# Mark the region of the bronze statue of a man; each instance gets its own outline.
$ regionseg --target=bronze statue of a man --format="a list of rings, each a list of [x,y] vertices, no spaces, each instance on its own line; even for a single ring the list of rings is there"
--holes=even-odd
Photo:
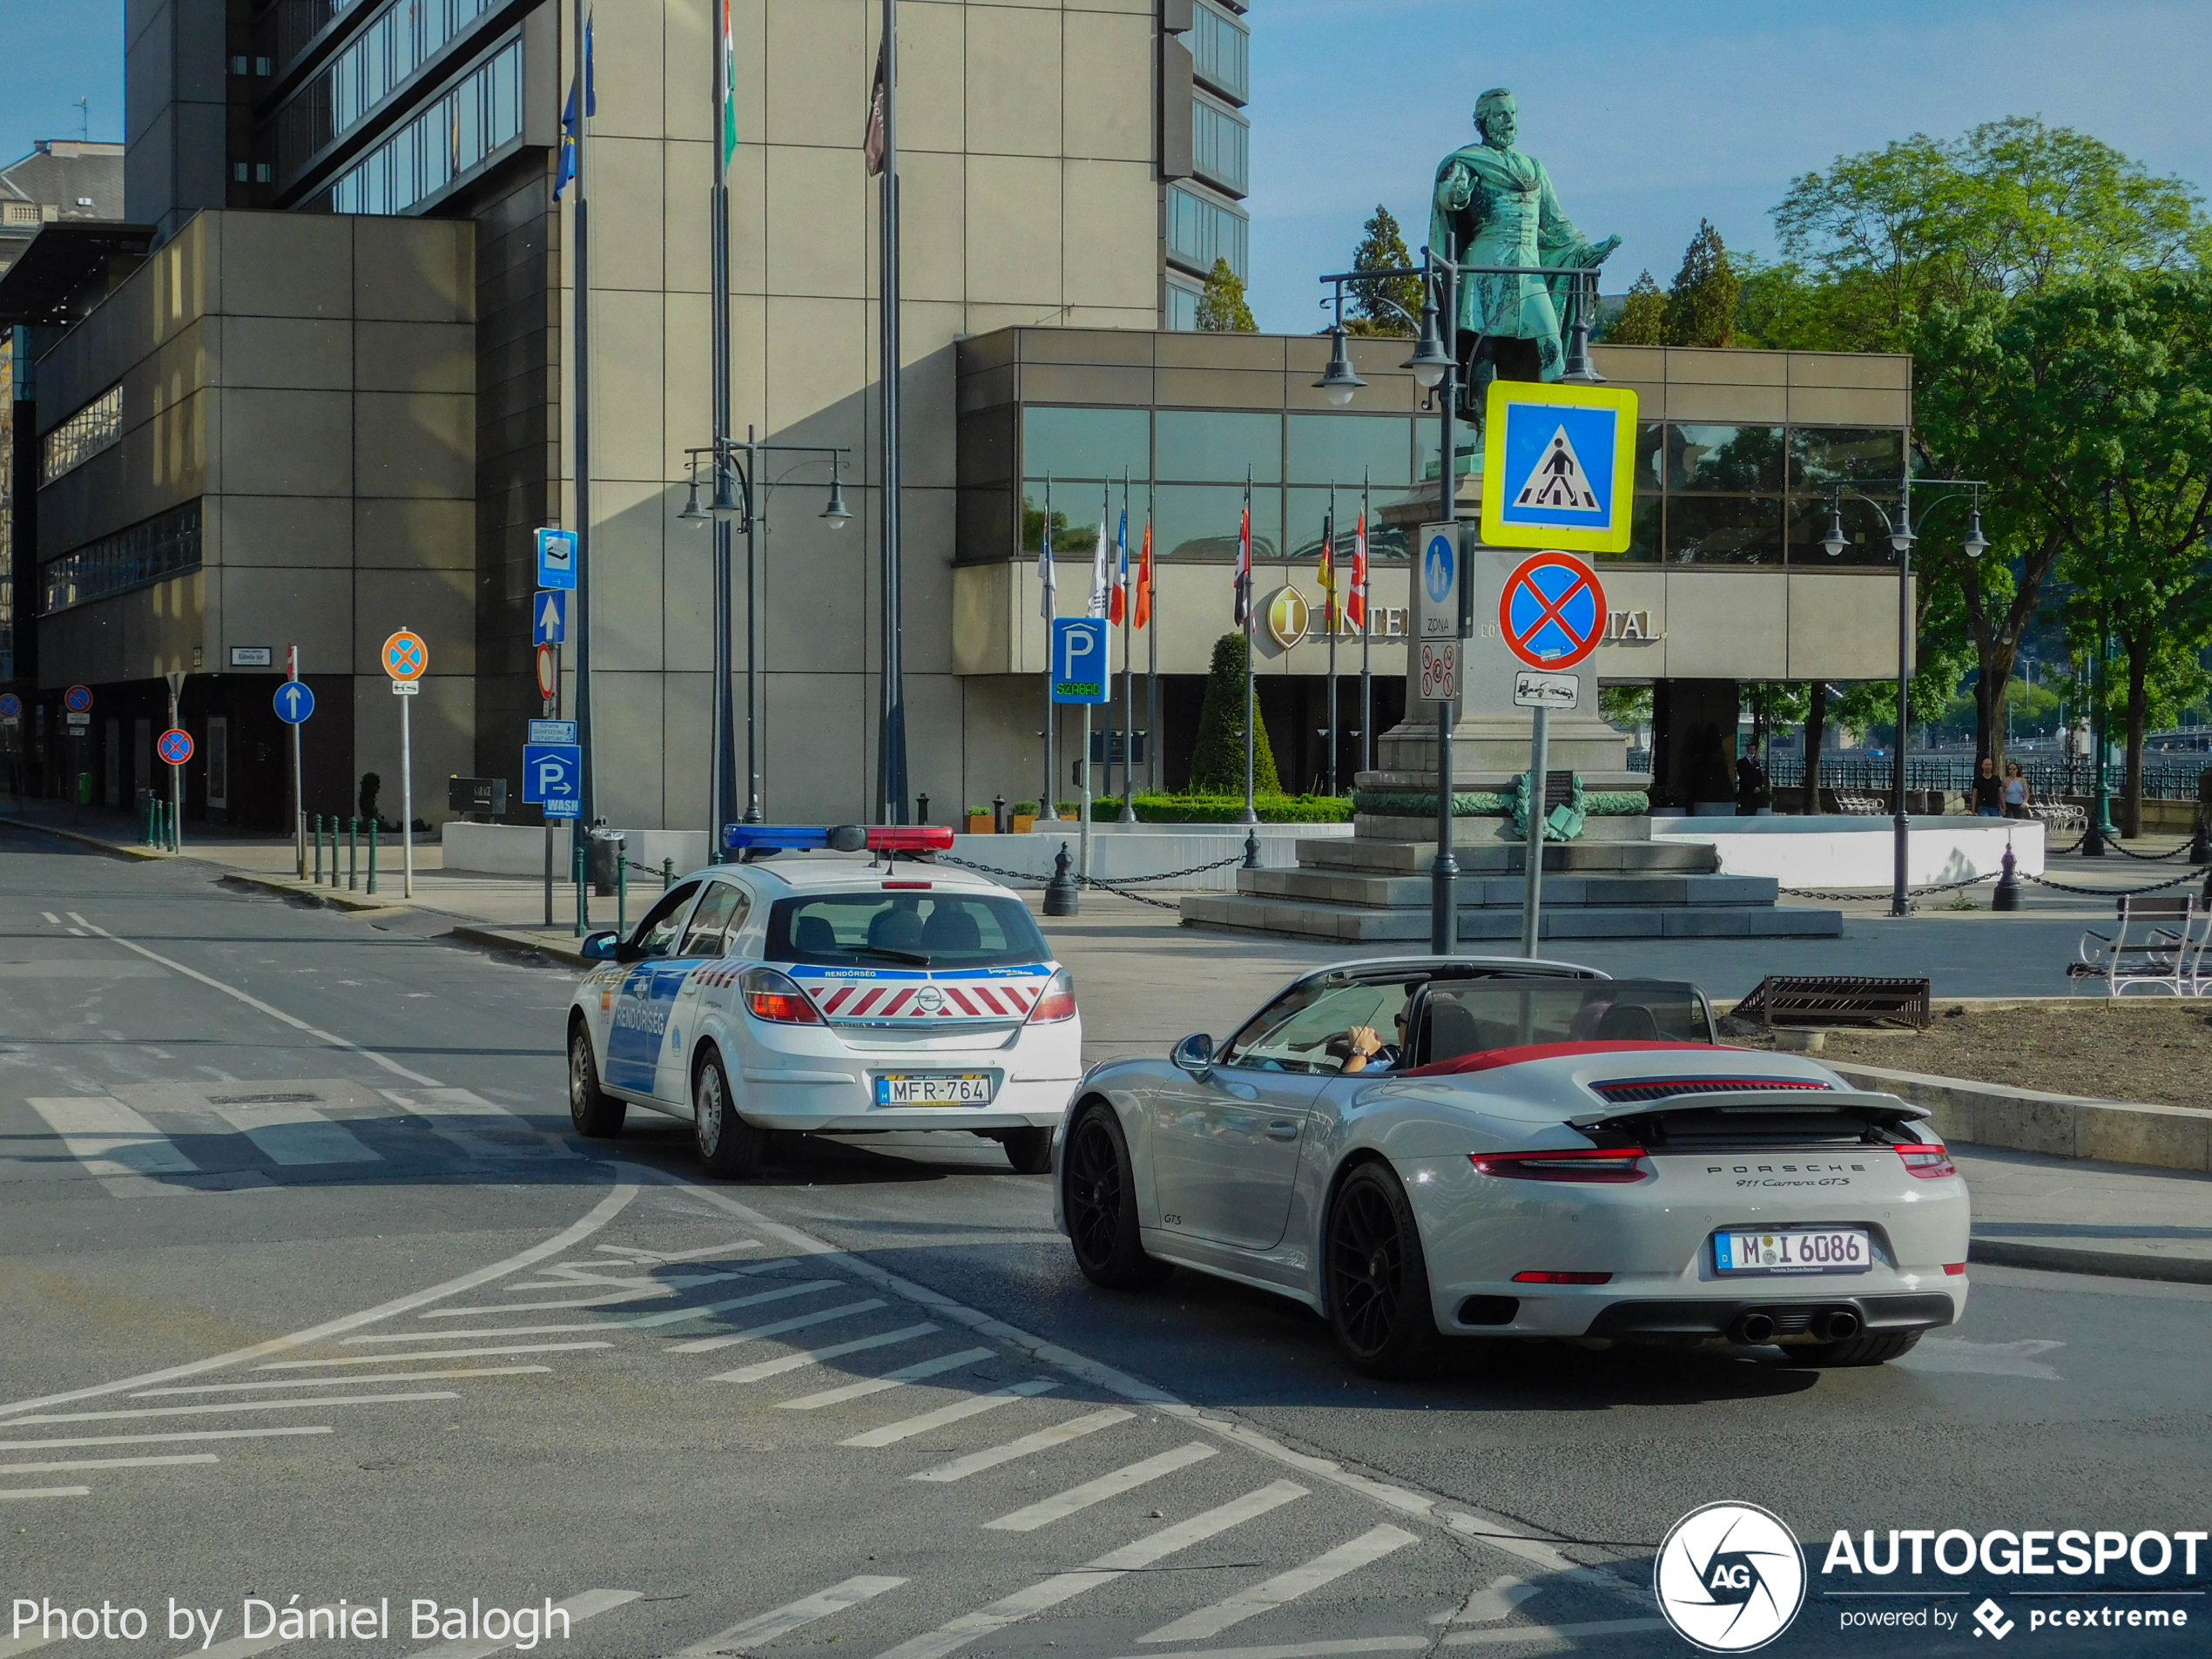
[[[1447,156],[1437,169],[1428,243],[1440,257],[1449,252],[1461,265],[1595,267],[1620,244],[1618,235],[1592,245],[1564,214],[1544,164],[1516,150],[1517,105],[1509,89],[1494,88],[1481,93],[1473,115],[1480,139]],[[1460,279],[1456,311],[1468,406],[1479,412],[1488,381],[1496,378],[1553,381],[1560,379],[1565,352],[1563,339],[1581,298],[1572,277],[1478,275]]]

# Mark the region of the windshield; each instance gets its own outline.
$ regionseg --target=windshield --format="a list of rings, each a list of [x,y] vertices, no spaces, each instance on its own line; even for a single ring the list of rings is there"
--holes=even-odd
[[[954,892],[887,892],[862,890],[778,900],[771,909],[765,956],[771,961],[826,967],[974,968],[1041,964],[1050,954],[1026,906],[1014,895]]]
[[[1708,1043],[1716,1040],[1703,993],[1689,982],[1645,980],[1496,979],[1433,981],[1428,988],[1418,1015],[1413,1063],[1424,1065],[1501,1049],[1532,1044],[1651,1041]]]

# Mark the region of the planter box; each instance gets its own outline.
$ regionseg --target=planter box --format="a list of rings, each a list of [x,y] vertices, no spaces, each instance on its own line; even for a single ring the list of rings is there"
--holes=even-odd
[[[993,814],[987,813],[967,815],[965,821],[965,833],[970,834],[989,834],[995,833],[995,819]]]

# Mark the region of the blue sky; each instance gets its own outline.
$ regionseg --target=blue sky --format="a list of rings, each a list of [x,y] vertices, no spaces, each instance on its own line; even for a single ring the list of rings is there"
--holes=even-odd
[[[1474,98],[1494,84],[1512,86],[1521,104],[1521,146],[1547,163],[1569,214],[1590,238],[1618,232],[1625,240],[1607,266],[1607,291],[1623,291],[1643,266],[1669,283],[1703,214],[1733,247],[1772,253],[1771,208],[1793,177],[1918,130],[1948,138],[1982,120],[2027,114],[2093,133],[2155,170],[2212,187],[2212,118],[2206,114],[2205,6],[2145,0],[1835,0],[1819,7],[1724,0],[1669,6],[1610,0],[1530,5],[1489,0],[1255,0],[1252,9],[1252,306],[1263,330],[1305,333],[1323,325],[1316,274],[1344,268],[1377,201],[1388,205],[1419,246],[1436,160],[1471,137]]]
[[[1949,137],[1981,120],[2027,113],[2094,133],[2157,171],[2212,186],[2212,121],[2204,114],[2204,5],[2163,0],[1835,0],[1823,7],[1713,0],[1691,7],[1600,0],[1531,6],[1492,0],[1254,0],[1251,302],[1264,329],[1305,333],[1321,324],[1316,273],[1344,267],[1376,202],[1388,203],[1419,246],[1434,161],[1468,136],[1474,97],[1489,84],[1510,84],[1521,100],[1523,145],[1548,163],[1568,212],[1592,237],[1618,232],[1626,240],[1608,266],[1608,290],[1621,291],[1643,266],[1668,282],[1702,214],[1713,219],[1730,246],[1771,253],[1770,209],[1795,175],[1917,130]],[[118,139],[122,131],[121,5],[118,0],[0,0],[0,158],[14,159],[38,138],[78,133],[77,98],[90,97],[93,137]]]

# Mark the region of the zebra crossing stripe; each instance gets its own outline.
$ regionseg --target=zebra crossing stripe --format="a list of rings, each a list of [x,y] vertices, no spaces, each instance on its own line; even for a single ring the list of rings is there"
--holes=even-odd
[[[146,1117],[110,1096],[67,1097],[34,1097],[28,1100],[89,1176],[105,1177],[198,1173],[200,1168]]]
[[[1020,1532],[1031,1531],[1215,1455],[1215,1448],[1194,1442],[1139,1461],[985,1523],[986,1529]]]
[[[748,1383],[852,1353],[905,1342],[937,1332],[940,1327],[933,1323],[925,1322],[900,1329],[761,1362],[711,1377],[708,1380],[735,1383]]]
[[[1015,1402],[1058,1390],[1060,1383],[1044,1379],[1032,1379],[960,1400],[846,1439],[840,1445],[854,1447],[880,1447]]]
[[[710,1352],[749,1341],[779,1335],[883,1308],[887,1304],[880,1298],[871,1298],[822,1309],[739,1332],[673,1344],[668,1352],[685,1354]]]
[[[1121,1407],[1108,1407],[1002,1444],[981,1450],[909,1476],[911,1480],[934,1482],[954,1481],[1032,1453],[1053,1448],[1079,1437],[1132,1420],[1135,1413]]]
[[[993,1357],[995,1351],[987,1347],[977,1347],[913,1365],[874,1379],[863,1379],[779,1403],[782,1409],[809,1410],[840,1404],[955,1370]]]
[[[816,1621],[861,1603],[909,1581],[900,1577],[855,1575],[814,1595],[750,1618],[684,1650],[674,1659],[716,1659],[760,1647]]]
[[[1418,1541],[1415,1534],[1393,1525],[1384,1524],[1305,1563],[1184,1615],[1138,1638],[1141,1643],[1188,1642],[1213,1637],[1230,1626],[1287,1603]]]

